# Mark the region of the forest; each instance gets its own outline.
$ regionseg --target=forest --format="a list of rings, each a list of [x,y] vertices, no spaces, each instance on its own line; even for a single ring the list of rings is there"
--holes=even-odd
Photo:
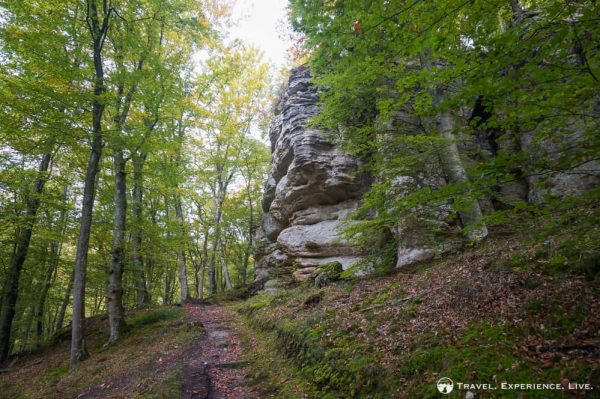
[[[251,282],[251,232],[256,222],[260,188],[269,160],[268,150],[257,132],[269,107],[269,71],[258,50],[239,42],[228,43],[220,37],[218,26],[226,16],[222,5],[183,1],[67,2],[58,7],[54,2],[11,1],[2,3],[2,46],[1,175],[1,249],[3,290],[0,335],[0,358],[5,359],[9,352],[34,348],[75,318],[109,312],[111,324],[110,341],[118,339],[124,320],[123,308],[150,303],[169,304],[203,296],[205,284],[210,294]],[[85,346],[75,338],[74,362],[85,356]]]
[[[0,366],[0,382],[8,386],[6,397],[168,397],[379,398],[449,397],[591,397],[600,386],[600,286],[600,4],[594,0],[286,0],[283,32],[289,47],[285,72],[266,60],[261,49],[226,33],[235,23],[234,0],[0,0]],[[560,391],[487,389],[474,383],[558,383]],[[9,385],[11,375],[38,383]],[[453,377],[451,389],[439,377]],[[126,366],[119,356],[138,360]]]

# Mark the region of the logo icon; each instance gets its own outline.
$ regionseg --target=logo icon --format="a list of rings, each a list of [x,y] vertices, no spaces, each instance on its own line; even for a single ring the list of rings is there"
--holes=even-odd
[[[449,394],[453,391],[454,385],[453,381],[450,378],[444,377],[440,379],[439,379],[437,383],[437,388],[440,393],[445,394]]]

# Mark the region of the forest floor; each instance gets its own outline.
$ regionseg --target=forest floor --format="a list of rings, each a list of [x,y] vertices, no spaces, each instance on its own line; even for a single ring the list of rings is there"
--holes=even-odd
[[[20,354],[10,360],[7,369],[0,376],[0,399],[33,399],[43,398],[56,399],[79,398],[142,398],[157,399],[181,397],[185,368],[184,360],[192,345],[202,339],[203,329],[201,324],[188,322],[188,317],[182,308],[177,306],[161,306],[127,312],[128,329],[115,344],[104,346],[108,336],[108,324],[105,316],[86,319],[86,344],[91,357],[81,363],[73,370],[69,372],[70,328],[65,328],[51,343],[37,351]]]
[[[443,376],[458,382],[499,386],[503,383],[551,383],[563,388],[531,391],[472,389],[476,398],[600,398],[600,242],[586,252],[573,250],[580,239],[567,226],[544,241],[526,239],[531,229],[509,234],[496,234],[478,247],[465,249],[439,259],[368,278],[345,278],[319,290],[307,284],[275,292],[260,293],[244,301],[190,302],[180,306],[152,307],[127,313],[128,329],[117,343],[105,347],[108,331],[106,316],[86,319],[86,340],[91,357],[69,372],[69,332],[68,328],[48,347],[13,358],[0,375],[0,399],[66,398],[231,399],[270,398],[282,399],[407,398],[439,398],[435,383]],[[457,388],[449,397],[466,398],[467,390]],[[590,384],[594,389],[580,389],[578,384]]]
[[[574,260],[564,258],[559,248],[572,248],[572,234],[566,229],[542,244],[528,241],[524,236],[532,231],[511,235],[496,235],[481,245],[432,261],[397,270],[382,276],[363,279],[345,279],[319,290],[307,285],[269,293],[261,293],[244,302],[232,305],[243,318],[249,344],[246,355],[251,361],[251,382],[259,385],[263,398],[431,398],[439,398],[435,383],[442,377],[451,377],[455,382],[487,384],[498,389],[470,388],[476,398],[600,398],[600,259],[597,254],[588,258],[578,252]],[[526,390],[500,389],[502,383],[557,383],[555,390]],[[456,387],[450,397],[465,398],[469,389]],[[592,388],[580,388],[577,384],[590,384]]]
[[[249,387],[246,383],[247,363],[243,358],[239,319],[230,307],[225,307],[209,302],[189,302],[182,306],[164,306],[131,311],[127,314],[129,327],[120,340],[109,346],[104,345],[109,332],[106,317],[95,317],[86,319],[86,341],[91,357],[82,362],[73,370],[69,372],[70,329],[66,328],[56,337],[56,341],[39,350],[14,356],[6,368],[0,374],[0,399],[36,399],[40,398],[61,399],[121,398],[178,399],[248,399],[257,397],[256,387]]]

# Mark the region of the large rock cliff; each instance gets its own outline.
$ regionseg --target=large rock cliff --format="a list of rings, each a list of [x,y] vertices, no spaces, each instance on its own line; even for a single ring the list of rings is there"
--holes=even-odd
[[[292,70],[287,88],[279,100],[269,132],[272,154],[272,170],[267,179],[262,207],[265,212],[255,238],[255,283],[262,287],[267,280],[266,289],[272,288],[282,281],[291,278],[298,281],[306,280],[319,264],[338,261],[347,269],[365,255],[365,251],[353,245],[341,236],[341,224],[348,215],[356,209],[358,200],[367,188],[366,179],[359,172],[359,165],[357,159],[345,154],[328,139],[328,132],[308,126],[308,119],[318,113],[318,94],[310,82],[310,72],[305,66]]]
[[[319,112],[317,90],[312,86],[309,68],[301,67],[293,70],[287,87],[279,99],[269,132],[272,155],[272,169],[266,182],[262,206],[264,213],[255,237],[255,287],[271,290],[292,280],[298,282],[309,279],[319,265],[337,261],[346,269],[368,256],[368,250],[352,244],[341,235],[344,226],[351,222],[347,218],[357,207],[362,196],[369,187],[369,179],[360,173],[360,162],[332,144],[328,132],[310,126],[308,120]],[[509,200],[524,200],[534,204],[549,195],[561,197],[584,192],[600,185],[600,165],[595,161],[588,162],[574,169],[549,173],[547,168],[541,173],[531,172],[538,163],[536,159],[543,159],[546,164],[552,164],[557,156],[552,154],[565,154],[557,143],[533,143],[534,131],[523,135],[522,142],[515,144],[532,158],[530,165],[521,165],[524,179],[499,186],[500,194]],[[448,205],[433,208],[420,207],[420,216],[416,213],[405,220],[398,220],[398,225],[391,230],[397,247],[396,268],[425,260],[462,245],[459,225],[445,223],[452,211]],[[438,158],[422,158],[422,168],[416,176],[397,176],[391,185],[390,196],[400,197],[423,185],[437,187],[446,184]],[[497,132],[475,132],[475,140],[465,140],[462,151],[465,155],[474,149],[490,158],[495,157],[499,144],[496,140]],[[493,211],[495,206],[489,198],[481,198],[480,203],[486,213]],[[399,116],[396,124],[414,124],[413,117],[409,113]],[[572,144],[581,140],[580,134],[573,134],[566,144]],[[573,124],[571,130],[576,132],[578,124]],[[433,237],[434,230],[438,236]]]

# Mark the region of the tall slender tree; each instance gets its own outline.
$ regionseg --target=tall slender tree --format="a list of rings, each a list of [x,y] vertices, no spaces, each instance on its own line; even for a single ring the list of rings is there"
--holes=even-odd
[[[104,144],[102,121],[106,105],[103,98],[106,91],[104,65],[104,55],[106,38],[113,19],[116,18],[115,10],[110,3],[104,0],[100,8],[96,0],[86,0],[86,22],[88,26],[91,42],[94,73],[93,82],[93,97],[91,107],[92,126],[90,141],[90,153],[86,169],[82,202],[80,228],[75,260],[75,271],[73,289],[73,308],[70,363],[72,369],[80,361],[88,357],[84,335],[85,301],[85,290],[89,244],[92,224],[92,216],[96,191],[96,179]]]

